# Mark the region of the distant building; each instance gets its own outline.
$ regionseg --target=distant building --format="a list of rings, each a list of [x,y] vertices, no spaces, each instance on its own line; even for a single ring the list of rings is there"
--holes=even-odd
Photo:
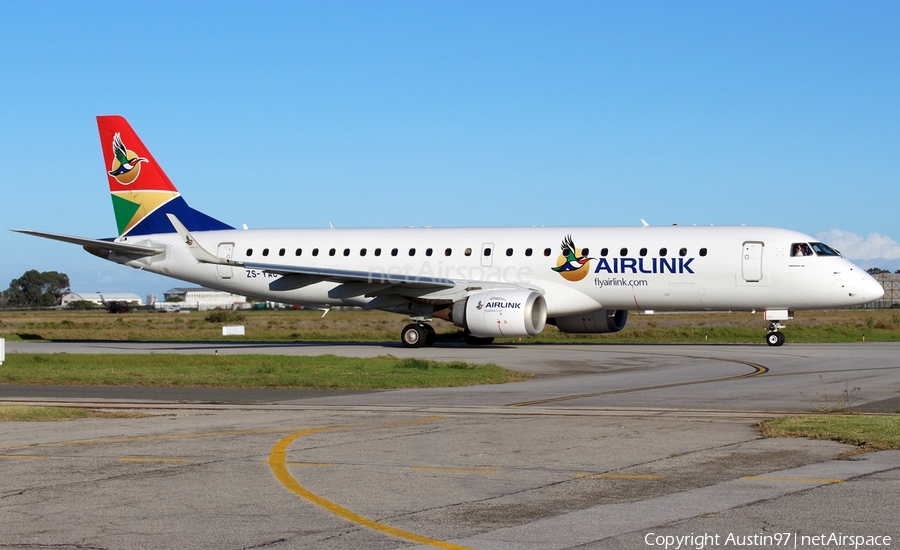
[[[71,293],[63,296],[60,304],[64,307],[70,307],[73,302],[89,302],[103,307],[104,302],[125,302],[133,306],[140,306],[144,305],[142,300],[138,295],[130,293]]]
[[[885,291],[884,295],[881,299],[871,302],[862,307],[869,308],[889,308],[896,304],[900,304],[900,274],[888,273],[882,273],[873,276],[883,287]]]
[[[176,304],[181,309],[211,310],[216,309],[243,309],[249,306],[244,296],[229,293],[201,287],[179,287],[163,292],[165,302],[157,302],[153,306],[159,309],[167,309]],[[173,303],[167,300],[178,298],[182,301]]]

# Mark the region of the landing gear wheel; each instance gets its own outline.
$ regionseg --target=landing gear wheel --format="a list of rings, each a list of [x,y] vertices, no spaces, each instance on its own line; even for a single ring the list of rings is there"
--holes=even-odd
[[[494,341],[494,337],[479,337],[472,335],[467,329],[464,334],[464,339],[466,344],[474,346],[489,345]]]
[[[414,323],[405,326],[401,332],[401,340],[404,346],[408,348],[417,348],[426,343],[427,337],[427,332],[423,325]]]
[[[432,326],[427,324],[423,324],[419,325],[425,330],[425,338],[422,346],[428,347],[432,347],[434,345],[436,338],[436,332]]]
[[[767,334],[766,339],[766,343],[770,346],[775,347],[783,345],[785,341],[785,336],[780,332],[775,331]]]

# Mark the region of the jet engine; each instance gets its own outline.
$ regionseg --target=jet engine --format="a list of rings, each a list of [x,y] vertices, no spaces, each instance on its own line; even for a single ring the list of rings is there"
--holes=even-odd
[[[466,298],[453,303],[449,318],[455,325],[465,328],[471,334],[480,338],[533,336],[541,332],[546,324],[547,314],[546,299],[538,292],[526,290],[490,290],[473,293]]]
[[[561,332],[574,333],[604,333],[617,332],[623,329],[626,325],[628,314],[628,310],[601,310],[580,315],[573,315],[553,318],[547,322],[556,325]]]

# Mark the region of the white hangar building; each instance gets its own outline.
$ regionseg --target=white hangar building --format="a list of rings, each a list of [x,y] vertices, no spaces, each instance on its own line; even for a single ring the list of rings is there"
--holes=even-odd
[[[245,296],[238,295],[201,287],[177,287],[164,292],[164,299],[181,298],[182,302],[177,302],[181,309],[192,309],[203,310],[244,308],[248,305]],[[156,302],[155,307],[160,308],[162,303]]]

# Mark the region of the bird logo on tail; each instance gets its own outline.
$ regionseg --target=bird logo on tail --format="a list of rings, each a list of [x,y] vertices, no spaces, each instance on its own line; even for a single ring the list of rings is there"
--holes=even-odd
[[[114,157],[109,175],[114,177],[121,185],[130,185],[136,180],[140,173],[140,163],[144,162],[148,162],[148,159],[139,156],[132,151],[127,149],[121,138],[120,133],[116,132],[114,136],[112,145],[113,149]]]

